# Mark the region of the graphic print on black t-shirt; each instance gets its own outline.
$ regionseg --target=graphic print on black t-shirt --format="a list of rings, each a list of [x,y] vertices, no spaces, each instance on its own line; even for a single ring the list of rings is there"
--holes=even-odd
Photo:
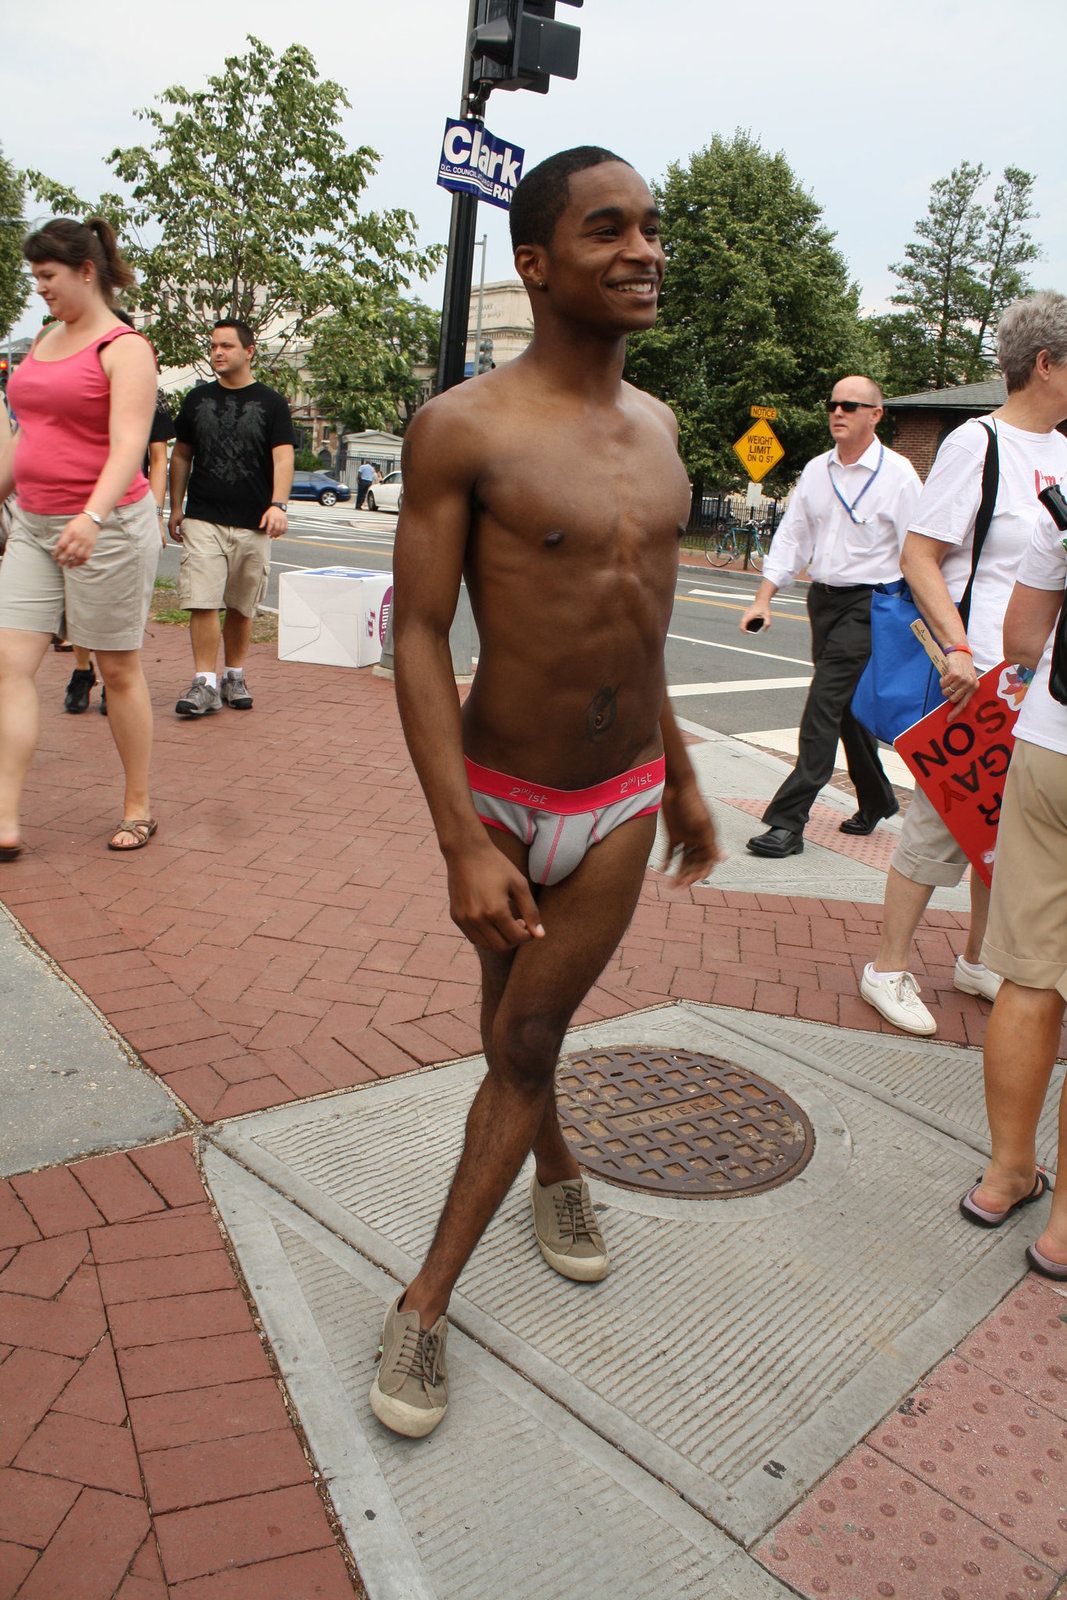
[[[236,527],[257,528],[273,496],[273,448],[295,442],[288,406],[280,394],[257,382],[232,391],[217,382],[195,389],[183,403],[176,425],[177,440],[192,447],[193,461],[185,511],[188,517]]]

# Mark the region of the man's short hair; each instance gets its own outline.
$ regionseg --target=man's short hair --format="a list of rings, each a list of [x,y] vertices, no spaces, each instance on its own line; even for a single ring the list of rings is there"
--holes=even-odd
[[[1033,373],[1037,355],[1046,349],[1053,364],[1062,365],[1067,359],[1067,297],[1053,291],[1043,291],[1015,301],[1002,313],[997,330],[998,359],[1010,394],[1026,387]]]
[[[524,244],[550,247],[555,228],[569,201],[571,175],[606,162],[617,162],[630,166],[624,159],[603,147],[579,146],[556,154],[543,161],[525,174],[516,188],[510,207],[509,222],[513,250]]]
[[[252,348],[255,343],[255,336],[250,326],[244,321],[234,318],[223,318],[215,322],[212,332],[225,328],[232,328],[236,332],[241,344],[246,350]]]

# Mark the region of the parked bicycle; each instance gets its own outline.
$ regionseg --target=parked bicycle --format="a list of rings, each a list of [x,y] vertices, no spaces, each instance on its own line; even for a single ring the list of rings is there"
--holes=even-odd
[[[774,525],[769,521],[755,521],[740,522],[735,518],[731,517],[715,525],[709,532],[704,544],[704,555],[709,564],[718,567],[725,567],[741,560],[744,570],[760,571],[771,540]]]

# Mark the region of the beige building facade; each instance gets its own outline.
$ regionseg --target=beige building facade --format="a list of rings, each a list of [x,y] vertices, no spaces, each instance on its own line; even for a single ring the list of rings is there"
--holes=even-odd
[[[482,298],[482,336],[492,338],[492,361],[498,367],[512,360],[524,350],[532,338],[533,323],[528,294],[519,279],[486,283]],[[466,361],[473,366],[475,359],[475,342],[478,317],[479,288],[476,284],[471,293],[466,354]]]

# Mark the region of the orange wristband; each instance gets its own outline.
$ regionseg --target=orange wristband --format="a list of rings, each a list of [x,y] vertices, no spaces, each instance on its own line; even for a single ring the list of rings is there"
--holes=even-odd
[[[948,655],[954,652],[963,652],[973,657],[973,652],[971,648],[967,643],[960,645],[952,645],[945,647],[944,654]]]

